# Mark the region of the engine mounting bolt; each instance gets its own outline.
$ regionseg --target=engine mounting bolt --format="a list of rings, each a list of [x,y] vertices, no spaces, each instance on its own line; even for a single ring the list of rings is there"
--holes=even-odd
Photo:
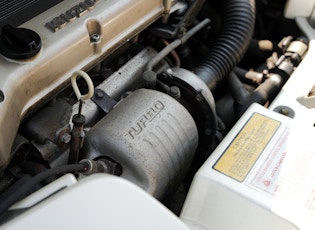
[[[61,142],[66,144],[70,143],[71,139],[71,135],[67,133],[66,133],[64,134],[63,134],[61,138]]]

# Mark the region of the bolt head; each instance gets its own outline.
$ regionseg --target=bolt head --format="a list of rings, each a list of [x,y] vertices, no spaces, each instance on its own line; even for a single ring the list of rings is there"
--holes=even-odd
[[[71,135],[67,133],[66,133],[64,134],[63,134],[61,138],[61,142],[66,144],[70,143],[71,139]]]
[[[98,34],[92,34],[91,37],[91,41],[94,42],[98,42],[100,39],[100,35]]]
[[[96,97],[101,99],[102,98],[104,97],[104,93],[101,91],[97,91],[96,93]]]

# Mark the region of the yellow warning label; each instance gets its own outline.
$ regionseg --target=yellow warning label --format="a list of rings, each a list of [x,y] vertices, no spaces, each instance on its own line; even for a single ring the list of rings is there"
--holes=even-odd
[[[239,181],[242,182],[250,171],[253,166],[274,135],[282,123],[278,121],[257,113],[254,113],[222,155],[221,157],[214,166],[214,169],[225,174],[226,175]]]

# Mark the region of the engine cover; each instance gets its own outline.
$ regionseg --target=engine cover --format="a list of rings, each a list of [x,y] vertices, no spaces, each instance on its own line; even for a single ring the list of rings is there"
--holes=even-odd
[[[185,174],[193,157],[198,144],[198,133],[195,122],[189,113],[181,104],[171,97],[158,91],[141,89],[134,92],[121,102],[105,117],[92,128],[88,133],[86,137],[83,151],[88,159],[94,159],[106,156],[111,158],[120,163],[123,169],[122,177],[132,181],[157,198],[162,198],[165,192],[178,184]]]

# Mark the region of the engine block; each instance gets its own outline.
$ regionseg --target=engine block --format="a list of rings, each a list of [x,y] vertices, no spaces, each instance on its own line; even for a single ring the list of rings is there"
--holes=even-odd
[[[1,71],[0,88],[1,99],[0,106],[0,126],[6,133],[0,137],[0,168],[4,168],[10,160],[10,151],[21,119],[33,108],[44,103],[56,93],[69,84],[69,79],[72,73],[76,70],[81,69],[85,70],[89,69],[98,63],[100,59],[105,58],[148,26],[164,13],[165,9],[162,0],[154,0],[150,1],[142,0],[105,0],[107,1],[96,1],[93,11],[84,14],[80,11],[77,19],[69,23],[63,22],[60,28],[67,23],[66,27],[54,32],[45,24],[52,22],[58,16],[64,14],[65,9],[73,9],[73,7],[80,5],[81,1],[64,1],[22,25],[20,27],[31,29],[40,35],[42,43],[42,50],[32,59],[16,61],[10,59],[0,58],[0,64]]]

